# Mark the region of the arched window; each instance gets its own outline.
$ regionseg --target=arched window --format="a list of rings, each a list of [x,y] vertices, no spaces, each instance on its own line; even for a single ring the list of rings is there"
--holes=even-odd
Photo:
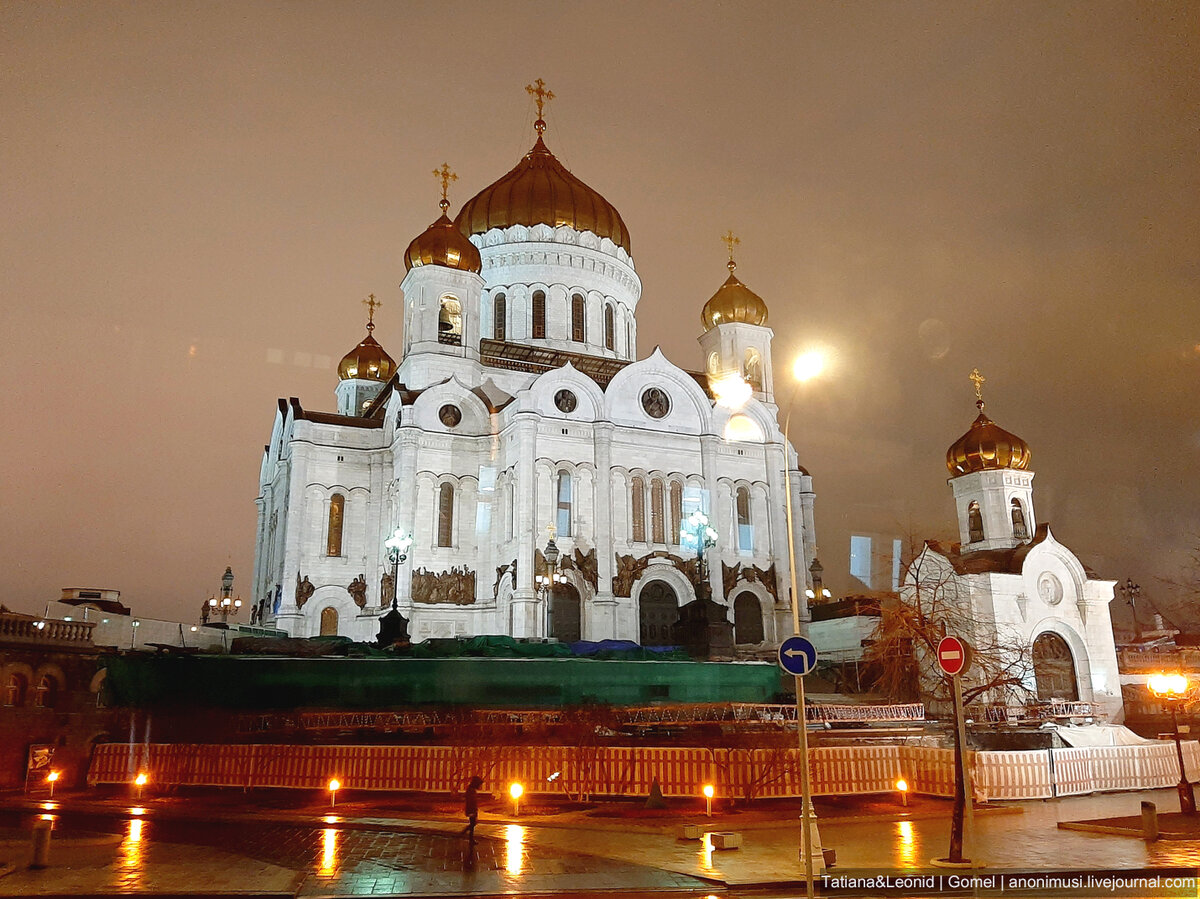
[[[613,308],[611,304],[606,304],[604,311],[604,345],[607,350],[614,350],[615,346],[615,337],[614,314]]]
[[[6,705],[10,706],[19,707],[24,706],[28,687],[28,681],[25,676],[19,673],[11,674],[7,685],[5,701]]]
[[[542,291],[538,290],[533,293],[532,300],[532,337],[535,339],[544,339],[546,336],[546,294]]]
[[[328,519],[327,556],[342,556],[344,505],[344,496],[339,493],[333,495],[330,500]]]
[[[514,484],[510,481],[507,487],[506,496],[507,507],[506,530],[506,538],[511,539],[515,536],[516,522],[516,511],[515,488]]]
[[[500,341],[506,340],[506,297],[504,293],[499,293],[495,295],[493,302],[493,338]]]
[[[743,591],[734,598],[734,641],[738,644],[758,644],[764,641],[764,631],[762,610],[758,599],[754,594],[748,591]]]
[[[1013,533],[1013,537],[1020,540],[1025,540],[1029,537],[1027,524],[1023,508],[1019,500],[1015,498],[1011,500],[1011,516]]]
[[[573,294],[571,301],[572,340],[578,342],[585,342],[586,337],[585,326],[585,301],[583,296],[579,294]]]
[[[968,507],[968,520],[969,542],[974,543],[984,540],[984,534],[980,509],[978,502],[972,501]]]
[[[453,547],[454,486],[448,482],[444,482],[439,486],[438,500],[437,543],[439,547]]]
[[[1079,700],[1078,685],[1073,657],[1070,648],[1064,639],[1056,633],[1047,631],[1040,634],[1033,642],[1032,657],[1036,686],[1039,700],[1059,699],[1072,701]]]
[[[645,489],[644,480],[640,477],[634,477],[631,483],[631,507],[632,543],[645,543]]]
[[[669,543],[678,545],[682,519],[682,484],[677,481],[673,481],[670,486],[669,495],[670,517],[670,526]]]
[[[339,615],[336,609],[332,607],[326,607],[321,611],[320,618],[320,630],[319,632],[321,636],[336,636],[338,632]]]
[[[666,544],[664,506],[664,485],[661,478],[654,478],[651,484],[651,506],[652,542],[656,544]]]
[[[630,320],[626,318],[626,325],[625,329],[626,335],[626,357],[631,360],[635,358],[635,351],[632,324]]]
[[[439,343],[450,345],[461,345],[462,333],[462,312],[461,305],[457,299],[449,295],[441,297],[439,316],[439,332],[438,337]]]
[[[52,709],[56,707],[58,698],[58,684],[55,678],[49,675],[44,675],[39,682],[35,696],[35,705],[38,707]]]
[[[556,522],[557,531],[560,536],[571,536],[572,504],[572,482],[571,473],[561,470],[558,474]]]
[[[762,391],[762,365],[761,356],[758,350],[753,348],[748,348],[745,353],[744,373],[745,379],[750,386],[756,391]]]
[[[742,486],[737,488],[735,499],[735,507],[737,523],[737,540],[739,552],[753,554],[753,531],[751,523],[750,504],[750,493],[748,487]]]

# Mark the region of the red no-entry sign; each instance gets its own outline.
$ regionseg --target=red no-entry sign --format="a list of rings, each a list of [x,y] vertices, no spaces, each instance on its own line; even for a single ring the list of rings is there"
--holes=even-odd
[[[965,643],[957,637],[947,636],[941,639],[937,647],[937,659],[939,666],[944,673],[950,676],[959,675],[966,667],[969,660],[968,649]]]

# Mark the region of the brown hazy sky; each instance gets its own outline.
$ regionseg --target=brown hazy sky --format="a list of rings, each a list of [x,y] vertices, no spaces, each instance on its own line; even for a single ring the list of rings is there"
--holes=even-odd
[[[1200,5],[1193,3],[1035,3],[17,3],[0,4],[0,471],[4,492],[0,545],[5,604],[34,612],[66,585],[116,587],[140,615],[189,618],[231,563],[244,591],[251,575],[258,470],[278,396],[298,396],[307,408],[333,409],[336,361],[361,338],[364,295],[383,298],[376,337],[396,349],[402,250],[438,214],[432,168],[447,160],[459,174],[453,208],[508,170],[533,141],[527,83],[542,76],[555,92],[546,141],[559,158],[623,212],[645,289],[638,312],[641,356],[658,344],[680,366],[699,369],[699,308],[724,280],[723,231],[741,236],[738,276],[769,303],[777,368],[810,343],[836,350],[837,368],[797,395],[794,441],[816,484],[819,551],[834,586],[844,585],[850,530],[946,535],[955,528],[943,452],[974,417],[969,369],[984,371],[989,414],[1032,444],[1037,516],[1103,576],[1140,580],[1149,599],[1165,596],[1156,579],[1180,574],[1200,533],[1200,117],[1197,90]]]

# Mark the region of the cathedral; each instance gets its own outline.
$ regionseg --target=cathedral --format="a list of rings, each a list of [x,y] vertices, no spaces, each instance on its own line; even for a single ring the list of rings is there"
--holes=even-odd
[[[448,188],[455,175],[441,167],[441,216],[412,240],[404,254],[401,326],[382,343],[374,337],[376,300],[369,297],[366,334],[339,364],[335,412],[308,410],[296,399],[280,400],[261,468],[252,617],[294,636],[340,635],[371,642],[393,607],[402,615],[411,639],[483,635],[566,641],[633,640],[647,646],[669,645],[681,609],[701,597],[716,603],[742,651],[768,650],[792,631],[789,558],[796,561],[800,623],[806,622],[805,578],[815,547],[812,482],[779,428],[766,303],[735,276],[734,238],[729,234],[728,276],[706,303],[696,302],[700,371],[679,367],[656,349],[638,358],[637,308],[642,296],[630,232],[616,207],[561,164],[544,141],[543,102],[552,96],[537,82],[533,146],[511,171],[473,195],[451,219]]]

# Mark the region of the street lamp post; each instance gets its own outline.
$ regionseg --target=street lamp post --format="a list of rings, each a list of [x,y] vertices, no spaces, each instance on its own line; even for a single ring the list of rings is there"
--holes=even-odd
[[[1125,601],[1130,605],[1132,613],[1135,635],[1135,640],[1140,639],[1140,625],[1137,614],[1136,603],[1140,595],[1141,587],[1128,578],[1125,583],[1118,586],[1118,590],[1122,593]]]
[[[816,604],[832,597],[831,592],[823,586],[823,567],[815,556],[809,568],[810,574],[813,586],[805,591],[805,595]]]
[[[696,543],[698,589],[703,589],[705,599],[708,595],[708,583],[705,553],[707,549],[716,545],[718,535],[716,530],[710,526],[708,516],[702,511],[696,508],[687,519],[691,529],[689,538]]]
[[[1177,717],[1177,705],[1184,697],[1188,688],[1187,678],[1181,674],[1154,674],[1147,681],[1148,687],[1153,694],[1165,703],[1170,710],[1174,737],[1181,776],[1177,789],[1179,796],[1181,812],[1186,815],[1197,815],[1196,804],[1193,786],[1187,778]]]
[[[413,542],[413,537],[397,527],[384,545],[392,566],[391,609],[381,618],[378,643],[385,647],[393,645],[397,640],[407,639],[406,627],[399,611],[397,601],[399,578],[399,567],[407,558],[408,552]]]
[[[560,551],[555,541],[556,530],[552,524],[548,529],[549,535],[547,544],[543,553],[547,566],[547,573],[536,575],[535,580],[543,601],[545,610],[545,633],[547,637],[552,636],[553,628],[552,606],[553,602],[553,590],[555,585],[566,583],[567,579],[565,575],[557,571],[557,564],[560,557]]]

